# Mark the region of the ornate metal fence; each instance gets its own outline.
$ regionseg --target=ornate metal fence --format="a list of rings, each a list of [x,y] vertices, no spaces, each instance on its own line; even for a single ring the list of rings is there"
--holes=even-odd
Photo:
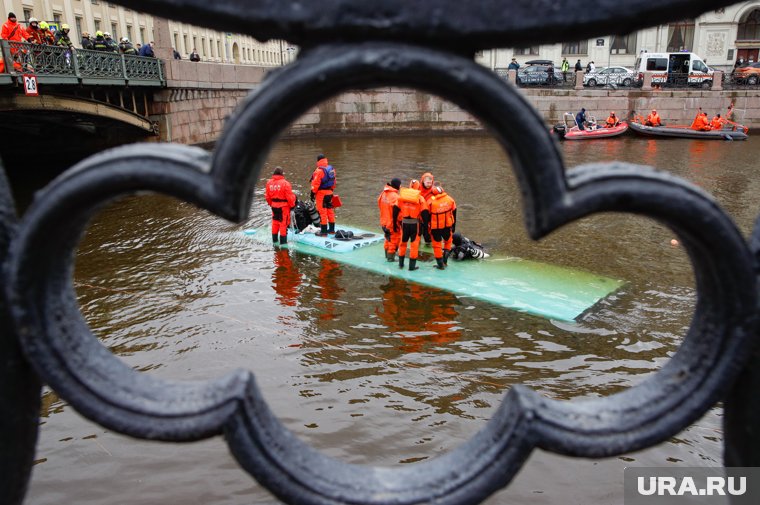
[[[2,274],[4,303],[0,312],[0,392],[4,415],[0,417],[0,495],[13,505],[22,501],[34,451],[40,381],[44,381],[80,413],[110,430],[148,440],[188,441],[223,435],[242,468],[283,501],[302,504],[347,503],[356,504],[477,503],[509,483],[535,448],[575,457],[608,457],[656,445],[679,432],[722,399],[726,410],[726,465],[753,466],[760,458],[758,437],[760,360],[757,354],[759,228],[748,245],[725,211],[707,194],[686,182],[647,167],[618,163],[593,164],[566,171],[557,148],[538,115],[512,86],[471,59],[475,49],[555,42],[616,26],[627,32],[655,23],[692,17],[732,2],[719,0],[587,0],[581,9],[574,0],[455,1],[341,0],[290,3],[249,0],[124,0],[115,2],[137,10],[214,28],[290,40],[304,48],[295,62],[271,75],[231,118],[213,156],[194,148],[176,145],[136,145],[104,152],[80,163],[41,192],[17,226],[8,190],[0,177],[0,255],[9,250]],[[364,468],[327,458],[293,436],[270,411],[250,372],[239,371],[205,383],[168,382],[133,370],[112,355],[91,332],[79,311],[71,279],[73,251],[90,218],[103,203],[117,196],[146,190],[173,195],[235,222],[245,221],[266,151],[282,130],[311,107],[342,91],[385,85],[413,87],[439,95],[461,106],[482,120],[509,154],[522,190],[526,228],[537,239],[568,223],[597,212],[618,211],[648,216],[671,228],[688,251],[694,268],[698,297],[695,315],[680,348],[665,366],[640,385],[605,398],[564,402],[547,399],[526,387],[514,386],[486,427],[460,448],[439,458],[402,468]]]
[[[56,46],[33,44],[22,42],[10,42],[4,40],[0,42],[5,61],[13,63],[5,65],[6,73],[15,76],[25,73],[33,73],[43,82],[55,84],[96,84],[161,86],[165,85],[165,73],[163,69],[163,63],[160,59],[81,49],[69,49]]]

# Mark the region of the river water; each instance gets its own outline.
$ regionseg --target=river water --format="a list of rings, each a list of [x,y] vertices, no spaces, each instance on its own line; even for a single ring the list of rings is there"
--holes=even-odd
[[[610,395],[638,383],[661,366],[677,348],[692,316],[695,298],[691,268],[683,249],[670,243],[673,233],[650,220],[622,214],[597,215],[567,226],[536,244],[526,237],[517,185],[505,153],[488,135],[280,140],[273,148],[264,175],[280,164],[303,196],[316,154],[323,151],[336,168],[344,207],[338,210],[338,221],[373,229],[377,226],[376,199],[385,182],[396,175],[406,181],[430,170],[459,203],[459,231],[485,244],[490,253],[578,268],[628,282],[622,290],[604,300],[573,324],[544,319],[320,259],[259,244],[242,233],[243,228],[266,225],[270,216],[262,198],[255,199],[249,222],[236,226],[184,203],[156,195],[128,197],[106,208],[90,226],[78,252],[75,279],[83,313],[104,345],[137,370],[169,379],[206,379],[239,368],[252,369],[272,409],[291,431],[324,453],[351,463],[388,466],[407,465],[445,453],[471,437],[484,425],[513,384],[527,384],[548,397],[565,400]],[[147,443],[112,433],[84,419],[51,391],[45,390],[39,450],[27,502],[39,505],[120,503],[125,505],[274,503],[275,499],[239,469],[220,438],[189,444]],[[487,503],[621,503],[624,466],[720,466],[723,414],[719,406],[677,436],[652,449],[603,460],[578,460],[536,451],[509,488],[493,496]],[[755,173],[760,141],[756,136],[743,143],[626,138],[561,144],[567,166],[612,159],[648,164],[679,175],[713,194],[747,236],[760,207],[760,180]],[[24,180],[15,180],[19,194],[27,191]]]

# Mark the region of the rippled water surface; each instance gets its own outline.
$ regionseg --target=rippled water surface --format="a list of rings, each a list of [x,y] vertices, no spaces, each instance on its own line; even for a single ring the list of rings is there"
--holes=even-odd
[[[550,398],[561,399],[608,396],[638,383],[665,363],[676,349],[691,319],[695,300],[692,271],[682,248],[671,246],[672,232],[647,219],[621,214],[597,215],[572,224],[535,243],[526,238],[519,192],[506,155],[489,136],[281,140],[271,152],[262,180],[278,164],[304,196],[316,153],[324,152],[338,171],[338,187],[345,206],[338,211],[338,222],[377,229],[376,199],[385,181],[395,176],[408,180],[430,170],[459,203],[459,232],[484,243],[494,256],[511,256],[578,268],[628,282],[623,289],[601,302],[573,324],[546,320],[318,258],[255,243],[240,230],[269,223],[263,198],[256,198],[249,222],[235,226],[184,203],[154,195],[128,197],[106,208],[90,226],[78,252],[75,281],[83,312],[102,343],[135,369],[167,379],[206,379],[240,368],[251,369],[276,415],[301,438],[329,455],[351,463],[395,466],[430,459],[459,445],[482,428],[512,385],[525,383]],[[28,502],[35,504],[232,504],[269,503],[277,501],[240,470],[220,438],[181,445],[136,441],[107,431],[84,419],[48,390],[45,395],[41,437]],[[627,465],[696,466],[721,464],[721,409],[716,407],[693,426],[657,448],[600,461],[575,460],[536,451],[509,489],[491,497],[493,503],[622,503],[622,469]],[[560,145],[568,166],[613,159],[649,164],[678,175],[712,193],[747,235],[759,209],[760,179],[755,174],[760,138],[746,142],[656,141],[629,137]]]

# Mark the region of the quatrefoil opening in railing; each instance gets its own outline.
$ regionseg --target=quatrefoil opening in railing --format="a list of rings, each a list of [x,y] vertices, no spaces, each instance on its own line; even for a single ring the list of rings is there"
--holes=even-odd
[[[240,108],[230,120],[212,158],[199,149],[172,145],[128,146],[92,156],[52,183],[39,197],[24,218],[12,248],[7,293],[24,350],[39,374],[68,402],[87,417],[113,430],[140,438],[187,441],[224,433],[235,456],[248,472],[279,497],[290,503],[398,503],[479,501],[508,483],[534,448],[583,457],[609,456],[648,447],[677,433],[714,404],[735,375],[748,351],[754,325],[756,287],[749,250],[731,221],[709,196],[676,178],[643,167],[614,163],[584,166],[565,174],[562,159],[536,113],[515,90],[469,59],[425,48],[381,42],[327,46],[307,50],[296,63],[274,74]],[[120,195],[149,190],[174,196],[238,223],[247,217],[255,184],[269,148],[279,132],[315,104],[342,91],[379,85],[407,86],[437,94],[469,111],[488,126],[510,157],[523,194],[525,223],[532,237],[536,239],[575,220],[602,211],[630,212],[650,217],[671,228],[680,237],[693,262],[698,291],[696,314],[682,346],[668,364],[646,381],[622,393],[599,399],[565,402],[549,400],[524,387],[514,387],[487,426],[465,444],[445,456],[402,469],[367,468],[343,463],[318,453],[286,430],[270,411],[248,371],[240,371],[206,383],[170,382],[139,374],[114,357],[96,340],[79,312],[70,276],[73,251],[90,217],[104,203]]]

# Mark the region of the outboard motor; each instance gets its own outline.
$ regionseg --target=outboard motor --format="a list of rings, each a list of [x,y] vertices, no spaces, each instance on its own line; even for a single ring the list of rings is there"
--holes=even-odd
[[[564,139],[567,131],[567,128],[565,124],[559,123],[555,125],[554,125],[552,129],[553,133],[559,136],[560,139]]]

